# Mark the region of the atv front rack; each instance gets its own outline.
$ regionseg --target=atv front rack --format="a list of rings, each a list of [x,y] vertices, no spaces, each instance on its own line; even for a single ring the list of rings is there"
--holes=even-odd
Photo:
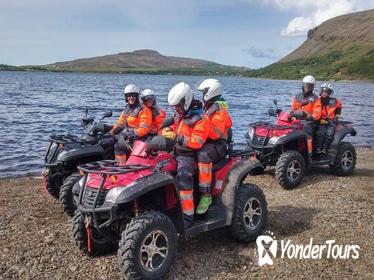
[[[250,127],[259,128],[263,128],[279,130],[288,129],[294,129],[300,127],[296,125],[283,125],[271,124],[267,122],[254,122],[249,124]]]
[[[147,169],[151,168],[151,166],[147,165],[119,165],[116,161],[112,160],[101,160],[103,161],[98,161],[90,163],[79,165],[77,168],[85,173],[94,173],[104,175],[115,175],[128,173]]]
[[[84,172],[83,183],[82,187],[79,194],[78,201],[78,209],[83,213],[92,213],[93,221],[98,230],[108,225],[113,221],[114,213],[117,209],[114,207],[106,207],[102,205],[98,206],[100,197],[103,191],[104,185],[106,180],[108,176],[128,173],[141,170],[145,170],[151,168],[150,166],[146,165],[119,165],[116,161],[112,160],[104,160],[91,163],[83,164],[77,167],[79,170]],[[94,197],[92,207],[86,208],[82,205],[83,195],[85,194],[87,187],[87,182],[89,173],[93,173],[98,174],[102,176],[100,184]],[[97,218],[97,214],[101,212],[107,212],[110,214],[110,218],[105,222],[103,224],[99,224]]]

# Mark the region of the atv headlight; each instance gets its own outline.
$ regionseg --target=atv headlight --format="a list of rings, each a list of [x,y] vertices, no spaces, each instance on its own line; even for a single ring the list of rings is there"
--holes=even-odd
[[[62,157],[66,154],[67,154],[67,151],[62,151],[62,152],[58,154],[57,159],[57,160],[61,160]]]
[[[275,137],[271,137],[269,140],[269,144],[274,145],[276,144],[280,137],[279,137],[273,136]]]
[[[84,179],[84,177],[82,177],[79,181],[79,183],[78,183],[81,189],[83,187]],[[88,177],[87,180],[88,182]]]
[[[117,199],[121,194],[124,191],[128,188],[137,183],[135,182],[133,182],[126,186],[116,187],[111,189],[107,194],[105,200],[105,202],[109,203],[114,204],[116,203]]]
[[[247,138],[250,140],[253,139],[254,134],[255,130],[253,127],[250,127],[247,134]]]
[[[58,154],[57,159],[57,160],[61,161],[64,156],[69,153],[76,151],[78,149],[73,149],[69,150],[65,150]]]
[[[112,188],[107,194],[105,200],[105,202],[113,204],[115,203],[118,197],[125,189],[124,187],[115,187],[117,188]]]

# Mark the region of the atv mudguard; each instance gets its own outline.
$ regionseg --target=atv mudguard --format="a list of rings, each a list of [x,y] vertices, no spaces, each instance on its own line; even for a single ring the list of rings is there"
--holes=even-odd
[[[99,160],[104,158],[105,154],[105,152],[101,146],[100,144],[93,144],[95,145],[91,145],[83,147],[82,147],[76,150],[68,151],[57,159],[61,162],[73,162],[78,161],[81,163],[85,162],[84,158],[85,159],[90,158],[95,158],[95,160]]]
[[[117,204],[124,204],[132,201],[135,199],[160,187],[172,184],[175,188],[176,184],[176,181],[173,176],[167,173],[161,172],[157,172],[159,173],[154,173],[150,175],[137,180],[135,184],[129,187],[126,187],[124,191],[120,194],[116,201]]]
[[[247,158],[249,159],[244,159],[237,163],[233,168],[228,175],[226,181],[225,179],[226,185],[224,186],[224,190],[222,194],[222,202],[226,209],[226,224],[231,226],[235,202],[236,192],[245,178],[249,174],[257,169],[264,169],[264,167],[259,160],[252,158]]]
[[[354,136],[357,134],[356,130],[352,127],[343,127],[337,131],[335,131],[334,135],[333,140],[328,150],[328,159],[333,162],[335,161],[335,158],[337,154],[338,148],[338,147],[341,142],[348,134]]]

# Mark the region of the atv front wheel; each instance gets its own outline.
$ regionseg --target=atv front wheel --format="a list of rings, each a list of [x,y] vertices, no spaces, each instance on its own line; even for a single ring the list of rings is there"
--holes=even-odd
[[[264,194],[260,188],[255,185],[246,184],[242,184],[239,188],[236,195],[236,199],[234,212],[233,219],[231,227],[231,231],[234,238],[241,242],[246,242],[255,241],[256,239],[261,233],[263,229],[266,224],[267,218],[267,203]]]
[[[72,219],[72,224],[73,238],[75,243],[84,254],[91,256],[96,256],[103,255],[110,252],[114,250],[116,246],[112,242],[107,239],[107,237],[100,234],[91,226],[86,227],[84,215],[78,210],[76,210]],[[88,239],[88,234],[90,235]]]
[[[170,269],[176,255],[177,247],[177,233],[174,225],[170,218],[164,214],[156,211],[142,213],[142,214],[132,219],[122,234],[119,244],[118,254],[120,267],[126,279],[159,279],[166,275]]]
[[[59,196],[59,200],[62,205],[64,210],[69,216],[73,216],[74,213],[77,208],[74,198],[73,192],[72,191],[75,184],[78,183],[81,177],[78,173],[73,173],[73,174],[66,178],[66,179],[60,189]]]
[[[60,173],[56,171],[54,173],[50,168],[47,172],[45,179],[45,183],[46,185],[45,187],[48,193],[53,197],[57,199],[59,199],[59,191],[61,184],[62,186],[63,179],[63,175]]]
[[[338,147],[337,155],[334,164],[330,165],[330,170],[331,170],[333,174],[340,176],[347,176],[353,173],[356,163],[356,152],[354,147],[351,143],[347,142],[341,142]]]
[[[297,151],[287,151],[280,156],[277,162],[275,169],[275,176],[279,184],[285,189],[292,189],[296,187],[300,184],[305,173],[306,166],[305,161],[302,155]]]

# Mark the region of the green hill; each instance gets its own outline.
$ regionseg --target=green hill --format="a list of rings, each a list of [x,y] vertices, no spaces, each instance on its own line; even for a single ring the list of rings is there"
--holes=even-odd
[[[126,52],[115,54],[96,57],[76,59],[72,61],[58,62],[46,65],[37,65],[13,66],[0,64],[0,71],[40,71],[63,72],[83,72],[106,73],[118,73],[173,74],[200,75],[240,75],[249,68],[224,65],[210,61],[198,59],[168,56],[163,55],[156,51],[152,50],[137,50],[132,52]]]
[[[299,79],[306,74],[313,74],[317,79],[354,80],[374,80],[374,10],[369,10],[336,17],[325,22],[308,32],[307,40],[299,47],[291,53],[279,61],[266,67],[254,70],[247,71],[245,75],[253,77],[284,79]]]
[[[220,74],[237,74],[249,69],[240,67],[230,66],[220,64],[210,61],[205,60],[170,56],[165,56],[154,50],[137,50],[132,52],[128,52],[89,58],[84,58],[71,61],[59,62],[43,66],[45,68],[50,71],[88,72],[142,73],[159,74],[205,74],[209,73]]]

